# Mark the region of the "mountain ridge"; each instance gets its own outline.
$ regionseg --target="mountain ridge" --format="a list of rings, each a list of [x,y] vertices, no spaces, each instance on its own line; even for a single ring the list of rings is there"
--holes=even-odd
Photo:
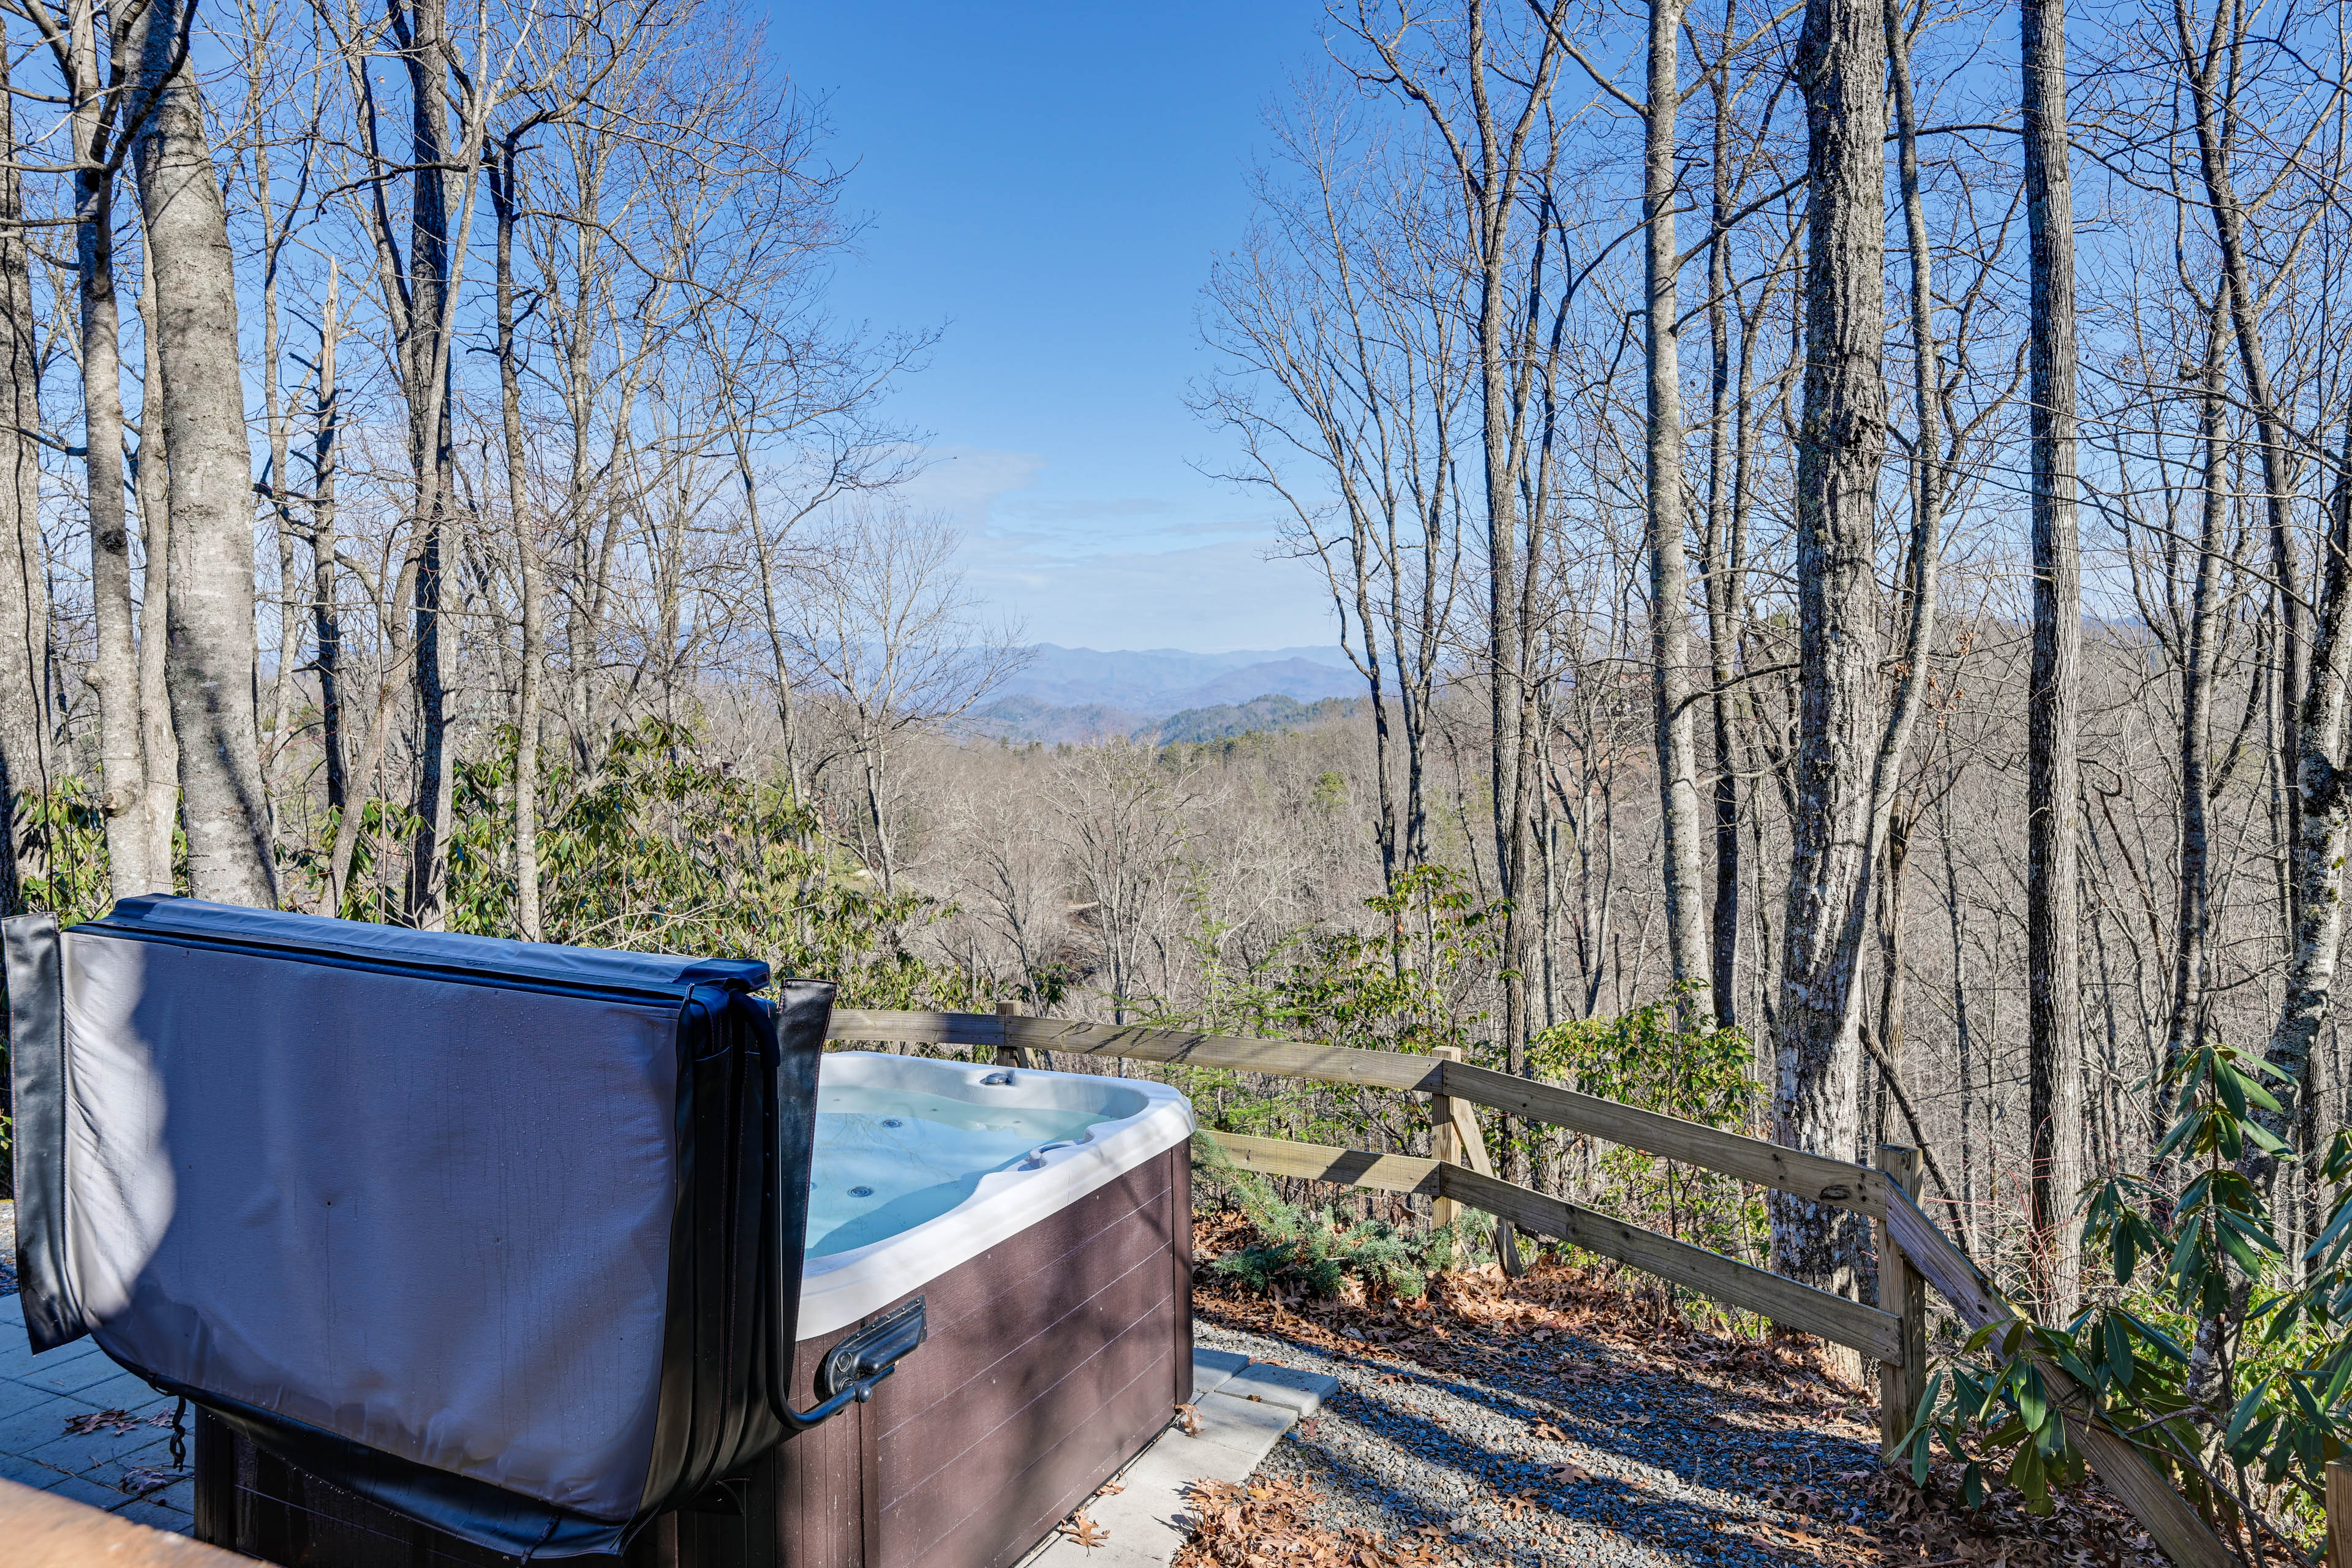
[[[1201,654],[1180,649],[1100,650],[1039,644],[1029,649],[1030,662],[991,692],[991,707],[1021,698],[1064,709],[1105,708],[1152,721],[1193,709],[1243,702],[1278,694],[1303,702],[1353,695],[1362,684],[1341,648],[1304,647]]]

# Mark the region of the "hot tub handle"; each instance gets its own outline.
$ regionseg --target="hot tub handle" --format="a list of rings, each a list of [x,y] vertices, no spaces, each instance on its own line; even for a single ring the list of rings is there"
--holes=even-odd
[[[818,1373],[817,1389],[822,1404],[804,1413],[783,1406],[778,1413],[788,1430],[796,1433],[814,1426],[853,1404],[870,1400],[877,1384],[895,1372],[898,1362],[919,1347],[926,1338],[925,1298],[918,1298],[870,1322],[840,1342],[826,1355]]]
[[[1077,1146],[1087,1140],[1084,1139],[1063,1139],[1045,1142],[1030,1151],[1021,1163],[1019,1168],[1025,1170],[1034,1170],[1044,1168],[1045,1155],[1053,1151]]]

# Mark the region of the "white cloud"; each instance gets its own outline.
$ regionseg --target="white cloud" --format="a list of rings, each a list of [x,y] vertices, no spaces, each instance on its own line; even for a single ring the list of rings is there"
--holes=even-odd
[[[1028,640],[1109,650],[1176,647],[1197,652],[1317,645],[1336,641],[1336,626],[1320,574],[1313,565],[1290,559],[1266,560],[1266,540],[1244,540],[1160,552],[1107,550],[1087,554],[1051,556],[976,538],[967,544],[965,558],[970,586],[1000,612],[1021,622]]]
[[[1336,623],[1318,568],[1293,559],[1267,557],[1278,550],[1272,527],[1194,494],[1178,497],[1074,495],[1055,483],[1049,459],[1036,454],[968,447],[933,447],[929,466],[901,492],[908,504],[950,514],[965,531],[964,561],[970,587],[993,612],[1021,624],[1027,639],[1104,649],[1182,648],[1201,652],[1325,644],[1336,640]]]
[[[1047,459],[1037,454],[963,447],[934,447],[925,453],[926,467],[901,488],[899,494],[913,507],[947,512],[968,531],[977,531],[987,525],[992,509],[999,498],[1032,486],[1047,467]]]

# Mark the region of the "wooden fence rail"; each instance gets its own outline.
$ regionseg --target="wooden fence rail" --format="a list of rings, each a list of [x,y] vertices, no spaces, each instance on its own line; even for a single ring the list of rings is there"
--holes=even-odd
[[[1011,1016],[845,1010],[835,1013],[832,1037],[845,1042],[934,1044],[993,1049],[1026,1066],[1039,1050],[1072,1053],[1420,1092],[1437,1098],[1453,1137],[1434,1141],[1439,1152],[1463,1152],[1469,1163],[1203,1131],[1240,1166],[1260,1173],[1424,1196],[1477,1208],[1528,1232],[1552,1237],[1793,1328],[1853,1348],[1895,1369],[1883,1382],[1882,1431],[1890,1441],[1908,1428],[1923,1356],[1923,1302],[1896,1268],[1898,1313],[1853,1301],[1496,1177],[1484,1157],[1483,1141],[1459,1108],[1465,1102],[1572,1131],[1868,1216],[1906,1267],[1942,1294],[1970,1330],[2020,1316],[1965,1253],[1930,1220],[1891,1174],[1442,1058],[1127,1026],[1104,1026]],[[2083,1455],[2179,1568],[2235,1568],[2236,1561],[2211,1529],[2129,1440],[2091,1418],[2087,1394],[2054,1363],[2038,1362]]]

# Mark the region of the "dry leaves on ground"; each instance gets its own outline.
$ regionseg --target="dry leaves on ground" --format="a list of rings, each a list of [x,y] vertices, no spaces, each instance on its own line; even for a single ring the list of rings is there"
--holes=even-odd
[[[140,1466],[125,1468],[121,1484],[121,1489],[135,1494],[143,1494],[167,1487],[184,1478],[189,1473],[183,1468]]]
[[[1869,1483],[1873,1500],[1884,1511],[1878,1522],[1883,1563],[1892,1565],[1939,1563],[1970,1568],[2154,1568],[2166,1561],[2150,1547],[2126,1510],[2099,1491],[2082,1489],[2057,1497],[2052,1515],[2039,1519],[2024,1514],[2015,1493],[1997,1492],[1982,1509],[1971,1510],[1957,1505],[1959,1478],[1957,1467],[1939,1465],[1925,1487],[1914,1487],[1906,1476],[1883,1470]]]
[[[1109,1538],[1108,1531],[1081,1509],[1057,1526],[1057,1533],[1090,1551],[1107,1544]]]
[[[65,1431],[69,1435],[90,1435],[102,1432],[127,1433],[151,1422],[125,1409],[109,1409],[73,1415],[65,1421]],[[169,1426],[167,1419],[156,1424]]]
[[[1313,1523],[1312,1517],[1322,1498],[1309,1483],[1276,1477],[1259,1477],[1239,1483],[1208,1480],[1194,1481],[1187,1492],[1191,1535],[1175,1557],[1173,1568],[1459,1568],[1459,1561],[1443,1542],[1442,1530],[1423,1540],[1381,1535],[1360,1525],[1334,1531]]]

